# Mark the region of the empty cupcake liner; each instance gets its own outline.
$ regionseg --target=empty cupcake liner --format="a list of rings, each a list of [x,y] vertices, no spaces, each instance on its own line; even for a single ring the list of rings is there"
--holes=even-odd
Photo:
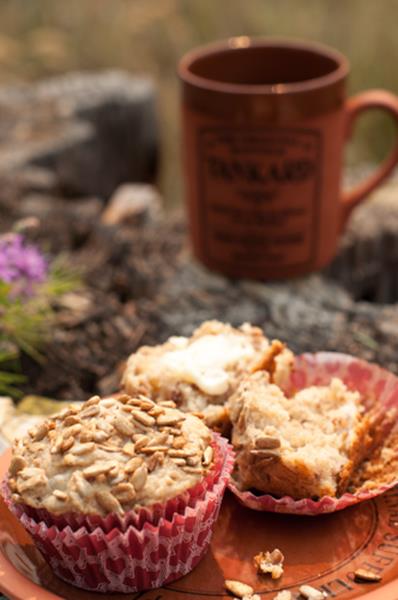
[[[117,592],[129,593],[146,589],[152,589],[179,578],[191,571],[200,560],[209,546],[214,524],[217,519],[223,496],[234,462],[233,452],[225,439],[216,436],[220,465],[218,475],[205,490],[201,487],[195,501],[191,489],[191,499],[182,512],[176,512],[168,517],[168,510],[160,518],[151,507],[136,511],[139,527],[135,527],[131,522],[123,531],[115,527],[109,530],[108,525],[96,528],[92,532],[83,526],[75,530],[68,525],[62,528],[42,521],[37,521],[25,512],[22,506],[12,504],[8,495],[6,500],[10,508],[33,538],[36,544],[56,574],[62,579],[81,588],[102,593]]]
[[[333,377],[339,377],[350,389],[361,393],[366,410],[370,410],[377,404],[385,412],[392,408],[398,408],[398,377],[384,369],[378,366],[345,354],[329,352],[322,352],[313,354],[303,354],[296,358],[294,368],[286,389],[289,394],[312,385],[328,385]],[[268,494],[256,494],[250,491],[243,491],[238,488],[233,478],[230,479],[229,488],[244,506],[255,510],[300,515],[317,515],[335,512],[380,495],[398,484],[398,472],[397,478],[389,483],[367,490],[361,489],[355,493],[345,493],[338,498],[326,496],[316,500],[309,498],[296,500],[289,496],[276,498]]]
[[[23,511],[37,522],[45,522],[48,526],[55,525],[60,529],[68,526],[75,531],[84,526],[89,531],[95,531],[98,527],[108,532],[115,528],[124,531],[131,525],[138,529],[148,522],[156,525],[162,517],[169,519],[176,513],[183,514],[186,506],[194,506],[198,499],[203,498],[208,490],[212,489],[221,472],[228,443],[226,439],[217,434],[213,434],[214,464],[212,468],[204,478],[194,486],[164,503],[158,503],[148,507],[143,507],[138,510],[133,510],[122,516],[111,514],[104,518],[96,515],[80,515],[72,512],[59,515],[51,513],[45,509],[36,509],[27,505],[22,505]]]

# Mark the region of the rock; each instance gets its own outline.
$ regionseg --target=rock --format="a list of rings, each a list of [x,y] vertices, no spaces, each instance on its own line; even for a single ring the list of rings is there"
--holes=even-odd
[[[146,77],[135,77],[123,72],[110,71],[98,73],[71,73],[34,84],[0,88],[0,110],[3,118],[0,127],[0,177],[12,171],[14,176],[27,169],[38,169],[55,175],[57,188],[64,194],[70,196],[93,195],[107,199],[119,184],[125,181],[149,182],[154,179],[157,165],[158,133],[155,105],[155,93],[152,81]],[[35,182],[31,182],[37,190],[37,170]]]
[[[121,184],[115,191],[111,197],[107,206],[102,215],[101,219],[104,224],[111,225],[142,225],[154,219],[160,215],[161,205],[161,201],[160,196],[156,188],[150,185],[140,184]]]

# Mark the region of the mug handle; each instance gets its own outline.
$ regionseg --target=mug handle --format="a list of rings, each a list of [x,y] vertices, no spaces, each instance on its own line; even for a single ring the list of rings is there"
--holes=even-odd
[[[392,93],[384,90],[370,90],[361,93],[348,99],[346,105],[346,138],[350,137],[355,119],[365,110],[377,108],[387,111],[394,119],[398,129],[398,97]],[[376,171],[363,182],[343,194],[342,201],[343,215],[342,226],[344,226],[353,208],[360,202],[388,176],[398,162],[398,134],[397,139],[392,150]]]

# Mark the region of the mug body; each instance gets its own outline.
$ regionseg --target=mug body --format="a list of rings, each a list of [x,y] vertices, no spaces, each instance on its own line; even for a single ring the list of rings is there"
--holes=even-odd
[[[208,46],[189,53],[180,61],[179,72],[182,83],[183,167],[191,238],[194,255],[208,267],[233,277],[271,279],[297,276],[324,266],[334,255],[341,226],[340,186],[345,130],[344,110],[348,65],[344,57],[335,51],[316,44],[282,40],[254,40],[244,37]]]

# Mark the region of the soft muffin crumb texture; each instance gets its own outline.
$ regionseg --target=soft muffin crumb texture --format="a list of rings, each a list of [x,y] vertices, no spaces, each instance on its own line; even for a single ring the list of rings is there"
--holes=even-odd
[[[287,397],[281,388],[269,382],[269,374],[259,371],[245,379],[229,403],[229,411],[233,426],[232,442],[237,452],[236,476],[240,489],[255,489],[278,496],[289,495],[296,498],[335,496],[345,491],[355,469],[368,450],[370,442],[369,432],[371,421],[364,411],[359,393],[350,391],[340,379],[335,378],[326,386],[312,386],[299,391],[291,397]]]

